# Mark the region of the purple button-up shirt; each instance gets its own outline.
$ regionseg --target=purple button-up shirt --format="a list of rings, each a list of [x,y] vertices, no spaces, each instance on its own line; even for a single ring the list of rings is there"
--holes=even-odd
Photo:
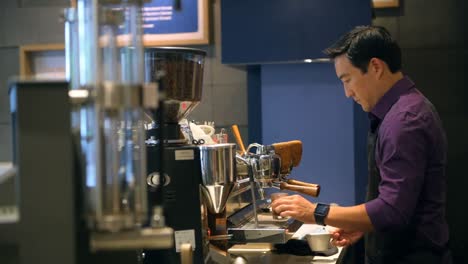
[[[371,118],[378,118],[381,122],[378,131],[378,139],[376,145],[376,164],[381,176],[381,180],[378,188],[379,196],[365,204],[366,209],[375,230],[380,231],[390,231],[404,225],[415,224],[418,237],[428,241],[435,246],[445,246],[448,240],[448,226],[445,218],[446,180],[445,172],[447,145],[445,134],[438,115],[432,107],[431,103],[416,89],[414,84],[408,77],[404,77],[395,84],[379,101],[370,114]]]

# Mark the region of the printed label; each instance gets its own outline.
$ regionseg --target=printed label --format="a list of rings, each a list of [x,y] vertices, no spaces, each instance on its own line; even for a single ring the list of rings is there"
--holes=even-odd
[[[175,160],[194,160],[194,151],[191,149],[187,149],[189,150],[176,150],[175,153]]]
[[[174,234],[175,238],[176,252],[180,252],[180,248],[182,244],[186,243],[191,244],[192,248],[193,252],[194,251],[196,246],[195,241],[195,230],[191,229],[189,230],[183,230],[175,231]]]

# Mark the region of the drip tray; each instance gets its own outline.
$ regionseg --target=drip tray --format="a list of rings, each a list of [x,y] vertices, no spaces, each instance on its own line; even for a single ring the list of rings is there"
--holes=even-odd
[[[228,241],[232,244],[251,243],[263,243],[284,244],[291,238],[294,233],[303,223],[292,219],[283,219],[279,220],[273,219],[271,213],[258,213],[258,225],[255,225],[255,221],[253,217],[241,227],[228,228],[228,234],[232,234],[232,238]]]

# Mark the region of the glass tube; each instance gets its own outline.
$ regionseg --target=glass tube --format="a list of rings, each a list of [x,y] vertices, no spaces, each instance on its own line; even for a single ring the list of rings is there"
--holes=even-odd
[[[144,121],[140,95],[143,82],[142,38],[140,16],[141,0],[80,0],[78,4],[79,14],[83,16],[84,22],[80,22],[80,43],[85,42],[80,48],[80,84],[90,90],[94,97],[93,103],[83,107],[87,121],[82,133],[82,141],[86,148],[86,189],[88,222],[91,228],[101,231],[115,232],[142,226],[146,221],[147,216],[146,183],[146,154]],[[89,35],[81,35],[88,31]]]
[[[74,90],[80,88],[79,82],[80,78],[79,69],[79,53],[78,38],[79,40],[78,30],[77,9],[72,7],[64,9],[65,31],[65,48],[66,56],[65,54],[66,62],[66,78],[70,84],[70,89]]]

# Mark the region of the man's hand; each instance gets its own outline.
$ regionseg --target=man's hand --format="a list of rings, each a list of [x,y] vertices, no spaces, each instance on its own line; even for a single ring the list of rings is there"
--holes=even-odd
[[[337,230],[333,230],[330,232],[332,237],[332,244],[336,246],[346,247],[355,243],[360,239],[361,239],[364,233],[360,231],[346,231],[342,229],[335,229]]]
[[[293,195],[289,196],[285,196],[277,199],[272,202],[271,206],[274,211],[283,217],[291,217],[296,219],[305,223],[315,223],[314,212],[316,205],[310,202],[301,196],[299,195]]]

